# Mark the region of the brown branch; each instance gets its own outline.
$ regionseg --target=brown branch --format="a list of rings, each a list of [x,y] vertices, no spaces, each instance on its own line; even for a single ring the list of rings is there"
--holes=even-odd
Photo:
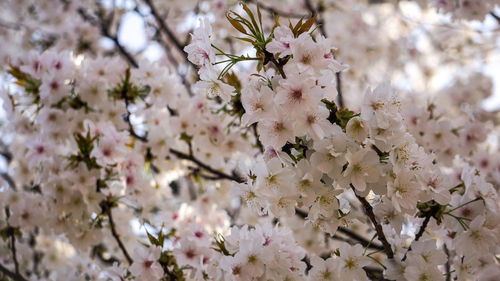
[[[160,30],[164,33],[178,50],[184,57],[185,61],[191,65],[194,69],[198,69],[197,68],[193,63],[189,61],[187,55],[184,51],[184,47],[185,47],[178,39],[160,15],[158,11],[151,0],[144,0],[144,1],[149,7],[151,11],[151,13],[155,19],[158,25]]]
[[[257,129],[257,123],[253,123],[255,124],[252,124],[252,128],[254,136],[256,140],[256,144],[259,149],[259,150],[262,154],[264,152],[264,148],[262,143],[261,142],[259,138],[259,135]]]
[[[298,18],[296,19],[304,18],[307,16],[305,15],[281,11],[271,6],[269,6],[255,0],[248,0],[245,2],[249,3],[253,3],[258,6],[260,7],[260,9],[267,11],[273,15],[277,15],[288,18]]]
[[[246,180],[236,175],[230,175],[215,169],[204,163],[199,160],[192,155],[186,154],[172,148],[168,151],[173,154],[179,159],[188,160],[194,163],[199,167],[217,176],[221,179],[225,179],[238,182],[238,183],[242,183]]]
[[[418,241],[421,237],[423,235],[432,215],[431,213],[427,213],[423,222],[418,232],[415,237],[414,241]],[[405,261],[407,257],[408,252],[412,250],[411,244],[410,246],[402,259],[402,261]]]
[[[11,226],[9,229],[9,233],[11,240],[11,250],[15,267],[15,273],[18,275],[20,275],[19,267],[19,263],[17,257],[16,246],[15,231]]]
[[[493,12],[488,13],[499,23],[500,23],[500,16],[499,16],[495,13]]]
[[[385,235],[382,228],[381,224],[378,223],[372,207],[369,202],[365,198],[358,195],[355,190],[353,186],[351,184],[351,188],[352,188],[355,195],[358,199],[362,205],[366,215],[367,215],[374,226],[377,233],[377,237],[378,239],[382,244],[384,248],[385,253],[386,253],[388,258],[393,259],[394,255],[392,248]]]
[[[0,175],[8,184],[13,190],[17,190],[15,182],[11,176],[6,172],[1,172]]]
[[[316,24],[318,25],[320,32],[324,37],[327,37],[325,28],[324,27],[324,22],[322,18],[322,10],[318,8],[317,10],[313,5],[310,0],[304,0],[304,3],[306,7],[313,15],[316,14],[317,16],[316,20]]]
[[[134,58],[120,43],[116,34],[111,34],[110,30],[113,14],[112,12],[109,17],[109,18],[105,20],[94,17],[90,15],[81,7],[77,9],[77,10],[82,19],[99,28],[102,35],[108,38],[113,41],[121,55],[126,59],[129,64],[135,68],[138,68],[138,64]]]
[[[336,86],[338,94],[338,102],[339,108],[340,108],[344,107],[344,103],[342,91],[341,78],[341,72],[337,72],[336,75]]]
[[[306,7],[312,14],[316,14],[317,15],[316,24],[317,24],[321,34],[325,37],[327,37],[326,31],[324,26],[324,22],[322,14],[322,8],[320,7],[317,9],[314,7],[310,0],[305,0],[304,2]],[[336,86],[338,94],[338,103],[339,107],[343,107],[344,105],[341,80],[341,73],[337,71],[336,76]]]
[[[377,250],[381,250],[385,249],[383,246],[375,243],[373,241],[371,242],[360,235],[352,231],[347,228],[340,226],[339,226],[337,230],[337,232],[341,233],[346,236],[355,241],[360,243],[362,246],[370,248]],[[296,215],[303,219],[307,218],[308,214],[308,213],[298,208],[295,208],[295,211]],[[338,235],[336,238],[335,235],[331,238],[337,239]]]
[[[389,280],[384,278],[383,275],[383,271],[377,268],[376,268],[365,266],[363,269],[370,280],[379,281],[391,281]]]
[[[446,245],[446,243],[443,244],[443,249],[447,257],[447,261],[445,265],[446,275],[446,281],[451,281],[451,270],[450,255],[449,251]]]
[[[0,263],[0,272],[4,275],[10,278],[15,281],[29,281],[23,277],[19,274],[15,273],[11,271],[5,267]]]
[[[192,151],[191,145],[189,145],[189,155],[174,149],[173,148],[169,149],[170,153],[174,154],[177,158],[190,161],[194,163],[199,167],[216,176],[211,178],[212,180],[219,179],[225,179],[242,183],[246,181],[239,176],[235,175],[230,175],[215,169],[195,158]],[[135,131],[133,126],[130,121],[130,120],[126,115],[126,120],[129,126],[129,131],[132,136],[138,140],[142,142],[148,142],[147,134],[143,136],[138,135]],[[129,104],[126,103],[127,109]]]
[[[59,35],[55,33],[44,30],[42,30],[38,28],[34,28],[22,23],[9,22],[1,20],[0,21],[0,27],[12,30],[17,31],[24,29],[30,31],[36,31],[45,36],[51,38],[55,39],[59,38]]]
[[[108,216],[109,220],[109,224],[112,234],[112,235],[117,242],[119,247],[124,255],[128,263],[131,264],[134,262],[127,251],[125,246],[121,240],[118,233],[117,233],[115,224],[113,219],[112,212],[112,203],[108,201],[103,201],[101,205],[102,211],[104,213]]]
[[[10,237],[11,247],[10,247],[12,254],[14,264],[15,272],[10,271],[10,270],[2,266],[1,262],[0,265],[0,272],[1,272],[5,275],[16,281],[28,281],[20,274],[19,263],[17,257],[17,253],[15,244],[16,244],[15,234],[15,230],[12,226],[8,226],[7,231],[7,233]]]
[[[384,250],[384,248],[382,245],[374,243],[373,241],[371,242],[358,234],[352,231],[347,228],[343,227],[339,226],[341,227],[338,227],[337,231],[360,243],[363,247],[366,247],[371,248],[377,250]]]
[[[194,96],[194,94],[191,89],[191,83],[186,79],[186,75],[179,72],[179,64],[173,55],[173,53],[171,48],[166,42],[165,43],[161,37],[160,31],[157,27],[152,24],[147,23],[149,24],[147,25],[155,29],[155,35],[153,35],[153,39],[160,45],[164,48],[167,58],[169,61],[173,66],[176,72],[179,76],[187,91],[190,96]],[[142,16],[145,17],[145,16],[140,10],[137,5],[134,11],[136,12]],[[187,43],[189,40],[189,33],[186,40]],[[187,46],[188,43],[183,44]]]

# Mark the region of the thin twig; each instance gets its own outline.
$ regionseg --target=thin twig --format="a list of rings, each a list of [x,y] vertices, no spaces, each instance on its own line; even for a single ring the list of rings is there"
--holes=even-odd
[[[259,135],[257,129],[257,123],[253,123],[255,124],[252,124],[252,128],[254,136],[256,140],[256,144],[259,149],[259,150],[262,154],[264,152],[264,148],[262,143],[261,142],[259,138]]]
[[[369,245],[369,249],[370,248],[378,250],[385,250],[385,249],[382,245],[371,242],[358,234],[344,227],[340,226],[339,226],[337,230],[338,232],[343,234],[348,237],[358,242],[365,247]],[[308,213],[298,208],[295,208],[295,211],[296,215],[303,219],[307,218],[308,214]],[[331,238],[336,238],[335,236]]]
[[[11,271],[5,267],[0,263],[0,272],[4,275],[10,278],[15,281],[29,281],[23,277],[19,274],[17,274]]]
[[[383,275],[383,271],[377,268],[376,268],[365,266],[363,269],[370,280],[379,281],[391,281],[389,280],[384,278]]]
[[[187,55],[184,51],[184,47],[185,47],[178,39],[160,15],[158,11],[151,0],[144,0],[144,1],[149,7],[151,11],[151,13],[155,19],[160,29],[169,39],[178,50],[184,57],[185,61],[191,65],[194,69],[197,69],[195,65],[191,62],[188,59]]]
[[[500,16],[496,15],[496,13],[492,12],[488,13],[499,23],[500,23]]]
[[[235,175],[230,175],[215,169],[204,163],[199,160],[192,155],[189,155],[179,151],[172,148],[168,151],[173,154],[179,159],[188,160],[194,163],[205,170],[221,178],[221,179],[225,179],[238,182],[239,183],[243,183],[244,181],[245,180],[240,177]]]
[[[305,16],[307,15],[293,13],[287,12],[282,11],[275,8],[271,6],[269,6],[255,0],[248,0],[245,2],[249,3],[253,3],[260,7],[260,9],[267,11],[273,15],[277,15],[288,18],[296,18],[298,19],[307,17]]]
[[[336,85],[338,96],[338,104],[340,108],[344,107],[344,103],[342,91],[341,76],[341,72],[337,72],[336,75]]]
[[[15,267],[15,273],[18,275],[20,275],[19,267],[19,263],[17,257],[16,247],[15,230],[12,228],[10,228],[11,234],[10,232],[11,242],[11,250]]]
[[[77,9],[77,10],[81,17],[86,21],[95,26],[99,28],[103,36],[108,38],[114,42],[118,50],[122,56],[126,59],[129,64],[135,68],[138,68],[138,64],[134,58],[120,43],[116,34],[115,35],[111,34],[110,29],[111,20],[107,20],[105,21],[91,16],[81,7]]]
[[[210,179],[225,179],[242,183],[246,181],[244,179],[236,175],[230,175],[215,169],[197,159],[193,154],[191,145],[189,149],[189,154],[184,153],[180,151],[173,149],[174,148],[169,149],[170,153],[174,154],[177,158],[190,161],[194,163],[199,167],[207,171],[216,176]],[[128,118],[125,118],[129,126],[129,130],[130,134],[138,140],[142,142],[148,142],[147,134],[143,136],[138,135],[135,131],[133,126]]]
[[[128,263],[132,265],[133,261],[126,249],[125,246],[121,240],[118,233],[117,233],[115,224],[113,219],[112,212],[112,208],[110,203],[106,202],[105,206],[103,206],[104,210],[103,211],[105,212],[109,219],[109,223],[111,230],[113,236],[117,242]]]
[[[350,238],[355,240],[361,244],[362,246],[378,250],[384,250],[384,248],[382,245],[371,242],[358,234],[346,228],[339,226],[341,227],[338,227],[337,231],[349,237]]]
[[[15,281],[28,281],[20,274],[19,263],[17,257],[16,244],[15,233],[15,229],[9,226],[7,232],[10,237],[11,247],[10,247],[14,264],[15,272],[13,272],[6,268],[0,263],[0,272],[9,277]]]
[[[313,15],[316,14],[317,16],[316,20],[316,24],[318,25],[320,32],[324,37],[327,37],[325,28],[324,27],[324,22],[322,18],[322,14],[320,9],[316,9],[313,5],[310,0],[304,0],[304,3],[306,7]]]
[[[324,22],[322,14],[321,9],[316,9],[313,5],[310,0],[305,0],[304,2],[306,7],[312,14],[316,14],[317,15],[316,24],[317,24],[321,34],[325,37],[327,37],[326,31],[324,26]],[[341,73],[337,71],[336,76],[336,86],[338,94],[338,103],[339,107],[343,107],[344,105],[342,90],[341,77]]]
[[[10,175],[6,172],[1,172],[0,175],[8,184],[13,190],[17,190],[15,182]]]
[[[418,232],[415,237],[414,241],[418,241],[421,237],[425,231],[426,228],[432,216],[429,212],[428,214],[426,214],[425,218]],[[402,261],[405,261],[407,257],[408,252],[412,250],[411,244],[410,246],[402,259]]]
[[[394,255],[392,248],[385,235],[382,228],[381,224],[378,223],[372,207],[368,201],[363,197],[358,195],[355,190],[353,186],[351,186],[355,195],[358,199],[362,205],[366,214],[367,215],[374,226],[377,233],[377,237],[378,239],[382,244],[384,248],[385,253],[386,253],[388,258],[393,259]]]
[[[450,255],[449,251],[446,245],[446,243],[443,244],[443,249],[447,257],[447,261],[445,265],[446,275],[446,281],[451,281],[451,270]]]
[[[172,49],[171,48],[167,43],[163,41],[160,31],[157,27],[152,24],[147,25],[155,29],[155,35],[153,36],[154,40],[164,48],[167,58],[172,65],[175,70],[175,71],[179,76],[187,91],[190,96],[194,96],[194,94],[191,89],[191,84],[186,78],[186,74],[182,74],[179,69],[179,64],[173,55]],[[138,13],[142,16],[144,17],[146,16],[142,13],[141,13],[140,9],[136,6],[137,7],[133,10]],[[189,42],[188,38],[191,36],[187,35],[187,41],[185,42]],[[187,46],[188,43],[183,44]]]

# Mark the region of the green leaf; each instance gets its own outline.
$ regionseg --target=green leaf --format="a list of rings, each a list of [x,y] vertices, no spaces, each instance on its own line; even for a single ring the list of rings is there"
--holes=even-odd
[[[152,235],[146,230],[147,235],[149,240],[151,244],[156,246],[160,246],[160,247],[164,245],[159,243],[161,242],[160,241]]]
[[[250,18],[254,27],[256,31],[259,31],[259,27],[256,21],[252,11],[250,9],[245,3],[242,3],[242,6],[245,11]]]
[[[310,18],[299,28],[298,33],[299,35],[310,30],[310,29],[315,22],[316,21],[317,15],[315,15],[311,18]]]
[[[248,36],[248,34],[244,27],[236,20],[230,17],[229,14],[226,14],[226,17],[233,27],[242,33],[247,34]]]

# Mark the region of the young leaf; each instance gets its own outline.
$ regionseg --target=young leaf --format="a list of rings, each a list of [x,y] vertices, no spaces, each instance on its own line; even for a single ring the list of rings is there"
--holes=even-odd
[[[248,34],[244,27],[236,20],[230,17],[229,14],[226,14],[226,17],[233,27],[242,33],[248,35]]]

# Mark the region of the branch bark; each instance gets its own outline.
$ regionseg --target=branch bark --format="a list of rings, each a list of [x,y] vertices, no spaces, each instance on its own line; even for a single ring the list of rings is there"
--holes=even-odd
[[[382,226],[378,223],[374,213],[372,207],[369,202],[365,198],[358,195],[353,187],[351,186],[355,195],[358,199],[363,207],[364,210],[366,214],[367,215],[374,226],[377,233],[377,237],[378,239],[382,244],[384,248],[384,250],[388,258],[392,259],[394,257],[394,253],[391,246],[386,237],[383,231]]]
[[[112,235],[117,242],[119,247],[124,255],[127,261],[130,265],[134,262],[133,261],[120,238],[119,234],[117,233],[115,224],[113,219],[112,212],[112,207],[110,202],[106,201],[105,201],[103,205],[100,207],[102,208],[104,213],[108,216],[110,228],[112,233]]]
[[[112,17],[108,20],[105,21],[95,17],[93,17],[87,13],[84,9],[80,7],[77,11],[84,20],[95,26],[99,28],[102,35],[108,38],[113,41],[121,55],[126,59],[129,64],[135,68],[138,68],[138,64],[134,58],[120,43],[116,34],[111,34],[110,27]]]
[[[5,267],[0,263],[0,272],[4,275],[10,278],[15,281],[29,281],[23,277],[19,274],[17,274],[11,271]]]
[[[282,16],[288,18],[297,18],[295,19],[305,18],[307,15],[292,13],[281,11],[271,6],[269,6],[255,0],[248,0],[245,2],[249,3],[253,3],[256,5],[260,7],[260,9],[267,11],[273,15],[277,15]]]
[[[160,30],[164,33],[178,50],[184,57],[185,61],[191,65],[194,69],[198,69],[197,68],[193,63],[189,61],[187,55],[184,51],[184,47],[185,47],[178,39],[160,15],[158,11],[151,0],[145,0],[143,1],[147,4],[151,11],[151,13],[155,19],[158,25]]]
[[[337,230],[337,232],[341,233],[346,236],[355,241],[360,243],[362,246],[370,248],[377,250],[381,250],[386,249],[382,245],[372,242],[374,241],[371,242],[360,235],[352,231],[347,228],[340,226],[339,226]],[[296,215],[304,219],[308,216],[307,212],[297,208],[295,208],[295,211]],[[336,239],[335,235],[331,237],[335,239]]]
[[[225,179],[238,182],[239,183],[243,183],[244,179],[236,175],[230,175],[228,174],[215,169],[195,158],[192,154],[186,154],[172,148],[168,151],[173,154],[180,159],[187,160],[188,160],[194,163],[199,167],[214,175],[218,176],[221,179]]]
[[[415,237],[414,241],[418,241],[421,237],[425,231],[426,228],[432,216],[433,215],[429,213],[427,214],[426,214],[425,218],[418,232]],[[411,244],[410,246],[402,259],[402,261],[405,261],[407,257],[408,252],[412,250]]]

